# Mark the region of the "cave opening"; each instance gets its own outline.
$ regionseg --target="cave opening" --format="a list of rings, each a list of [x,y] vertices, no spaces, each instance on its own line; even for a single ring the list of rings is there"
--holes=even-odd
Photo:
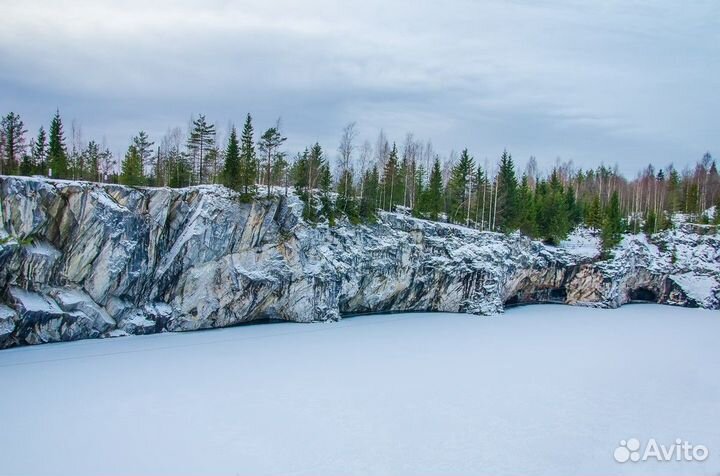
[[[641,287],[631,290],[629,296],[631,302],[641,302],[646,303],[650,302],[653,303],[657,302],[657,294],[653,291],[645,287]]]
[[[549,296],[549,300],[555,302],[564,302],[567,297],[567,291],[565,287],[559,288],[554,288],[550,290]]]

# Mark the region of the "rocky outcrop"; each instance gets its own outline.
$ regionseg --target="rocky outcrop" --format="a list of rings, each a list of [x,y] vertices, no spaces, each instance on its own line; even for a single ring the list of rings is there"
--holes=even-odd
[[[565,248],[549,247],[516,234],[510,236],[420,220],[396,214],[383,214],[375,225],[310,226],[301,219],[302,203],[292,194],[243,202],[240,196],[222,187],[202,186],[183,189],[139,188],[64,181],[1,177],[0,192],[0,347],[84,338],[222,327],[265,318],[302,322],[338,319],[344,314],[409,310],[456,311],[487,315],[501,312],[506,304],[553,302],[612,307],[640,298],[671,304],[718,308],[720,242],[714,230],[685,227],[655,236],[652,243],[643,236],[627,237],[611,260],[601,261]]]

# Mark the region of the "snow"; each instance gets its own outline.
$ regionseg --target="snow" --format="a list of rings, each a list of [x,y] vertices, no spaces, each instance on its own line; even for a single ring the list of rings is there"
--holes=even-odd
[[[45,241],[37,241],[25,246],[27,252],[31,254],[44,256],[55,259],[59,258],[61,256],[61,252],[58,250],[51,244]]]
[[[702,276],[691,273],[684,273],[686,274],[672,275],[669,277],[682,288],[688,296],[700,304],[711,305],[716,291],[720,291],[720,286],[717,280],[712,276]]]
[[[611,310],[545,305],[513,308],[500,318],[483,318],[459,314],[401,314],[356,317],[336,323],[255,325],[201,332],[163,334],[45,345],[0,351],[0,434],[1,474],[107,474],[528,474],[715,473],[719,472],[720,430],[717,417],[720,377],[715,368],[720,357],[718,312],[653,305],[633,305]],[[703,463],[664,462],[616,463],[612,455],[620,440],[634,437],[672,444],[677,437],[710,448],[710,458]]]
[[[572,255],[587,258],[594,258],[599,256],[601,248],[601,239],[597,231],[582,227],[578,227],[570,233],[568,237],[560,243],[559,248],[564,249]]]
[[[62,310],[58,307],[56,303],[48,298],[40,294],[28,291],[18,287],[11,286],[9,289],[9,293],[13,300],[18,301],[25,312],[53,314],[62,314]]]

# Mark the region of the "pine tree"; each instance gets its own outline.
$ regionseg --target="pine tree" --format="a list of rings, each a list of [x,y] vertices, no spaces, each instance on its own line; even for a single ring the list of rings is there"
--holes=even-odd
[[[239,185],[242,189],[244,194],[249,194],[251,186],[253,189],[257,178],[256,175],[257,165],[253,134],[254,134],[251,115],[248,114],[245,121],[241,137],[241,144],[239,166]]]
[[[205,165],[204,161],[207,154],[214,146],[216,133],[214,124],[208,124],[204,115],[200,114],[197,120],[192,121],[193,127],[190,133],[187,144],[187,148],[196,162],[194,165],[198,178],[198,183],[204,183],[205,177]]]
[[[265,181],[267,188],[267,196],[270,197],[271,192],[273,163],[278,157],[283,155],[279,151],[279,147],[284,143],[287,138],[281,135],[277,127],[271,127],[261,137],[258,147],[264,157]]]
[[[475,167],[474,159],[469,154],[467,149],[464,149],[457,164],[452,169],[448,189],[449,208],[448,219],[450,222],[457,223],[465,222],[469,226],[468,219],[469,217],[471,190],[470,186]]]
[[[48,165],[49,167],[48,174],[53,177],[58,178],[68,178],[68,161],[66,147],[64,141],[64,133],[61,118],[58,110],[52,120],[50,128],[48,151]]]
[[[125,185],[133,186],[144,185],[143,166],[142,158],[135,145],[131,145],[129,148],[121,165],[121,171],[120,182]]]
[[[141,158],[144,167],[152,167],[151,155],[152,157],[152,147],[154,144],[154,142],[150,141],[148,136],[145,131],[141,130],[138,135],[132,138],[132,142]]]
[[[513,161],[511,155],[504,151],[501,159],[498,180],[496,221],[495,219],[496,227],[503,231],[508,232],[513,230],[517,225],[518,204],[517,201],[517,180]]]
[[[225,154],[225,161],[223,173],[223,183],[225,186],[234,190],[239,190],[241,183],[241,172],[240,151],[236,129],[233,125],[229,138]]]
[[[0,174],[6,174],[10,175],[18,173],[20,162],[24,156],[25,146],[25,133],[28,132],[24,129],[24,125],[19,115],[15,114],[14,112],[10,112],[0,120],[0,135],[2,139],[3,147],[3,153],[0,157]]]

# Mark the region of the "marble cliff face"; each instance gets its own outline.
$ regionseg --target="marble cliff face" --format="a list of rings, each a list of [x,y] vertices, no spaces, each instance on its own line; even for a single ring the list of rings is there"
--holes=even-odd
[[[344,314],[404,310],[456,311],[485,315],[500,313],[505,305],[538,302],[556,302],[614,308],[632,300],[649,300],[668,304],[716,309],[720,307],[720,237],[713,228],[687,224],[649,239],[642,235],[627,236],[610,259],[601,261],[571,249],[550,247],[516,234],[504,235],[384,213],[375,225],[310,226],[301,219],[302,202],[293,194],[243,203],[237,194],[219,186],[200,186],[183,189],[145,188],[0,176],[0,347],[97,337],[222,327],[267,318],[301,322],[338,319]]]

